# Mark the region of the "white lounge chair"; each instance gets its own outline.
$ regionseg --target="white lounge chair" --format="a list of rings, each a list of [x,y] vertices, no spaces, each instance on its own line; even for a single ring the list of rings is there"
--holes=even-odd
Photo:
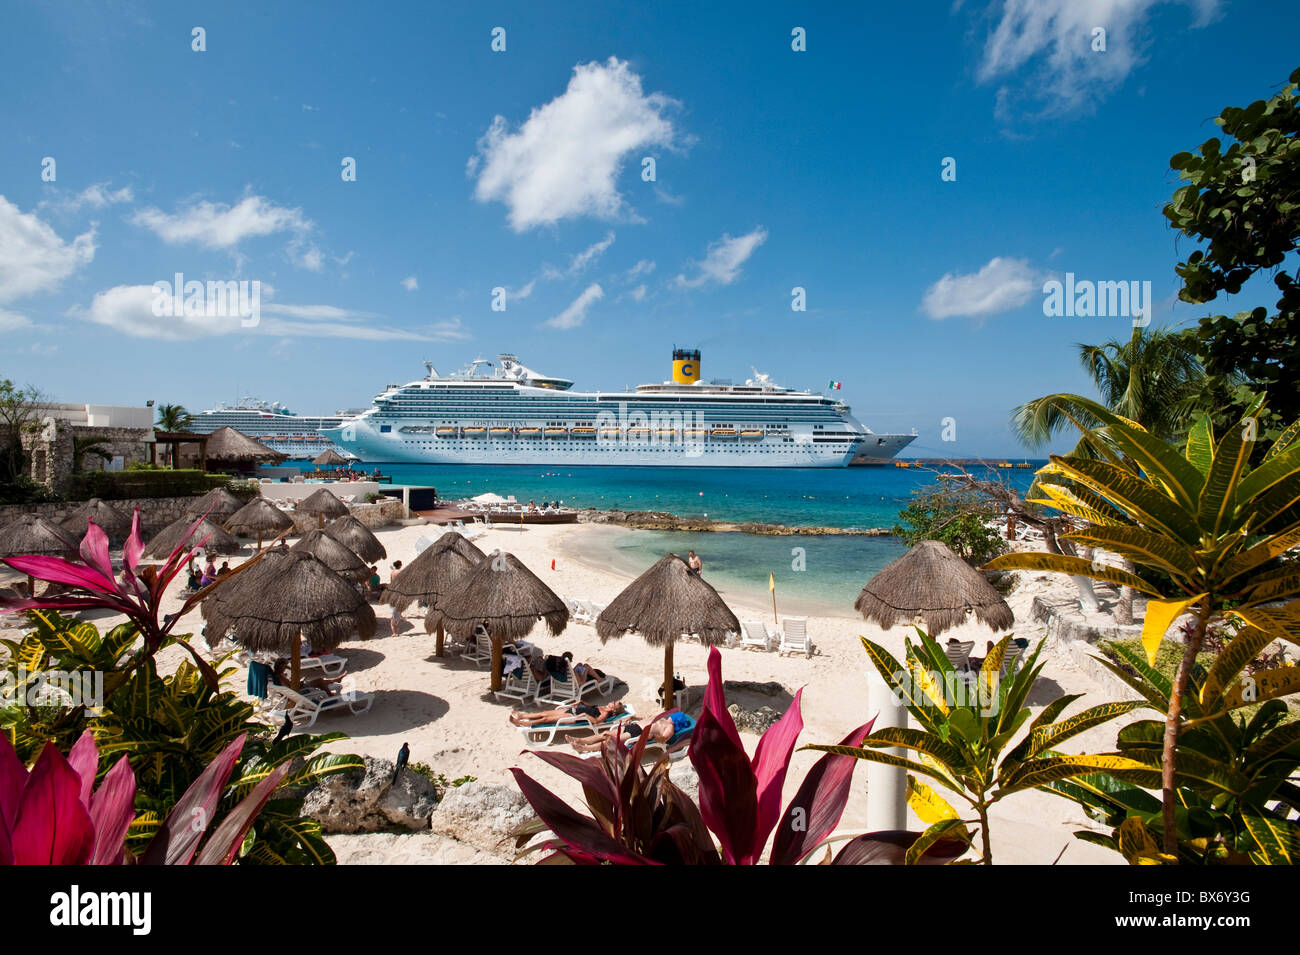
[[[373,703],[373,693],[351,693],[340,695],[330,695],[316,692],[308,696],[285,686],[273,684],[268,687],[267,708],[274,712],[287,712],[293,723],[312,727],[319,716],[325,713],[346,710],[354,716],[369,711]]]
[[[594,624],[599,612],[591,600],[576,600],[575,603],[577,608],[574,617],[575,622],[587,624]]]
[[[1001,670],[1001,675],[1005,677],[1009,674],[1014,675],[1018,667],[1019,659],[1025,649],[1025,647],[1015,642],[1011,642],[1004,653]]]
[[[963,671],[969,668],[969,658],[974,647],[975,641],[950,642],[946,645],[945,654],[950,662],[956,670]]]
[[[461,653],[461,658],[474,663],[480,669],[486,665],[490,665],[492,657],[492,648],[490,638],[484,634],[478,634],[474,639],[473,643],[468,646],[465,651]]]
[[[772,649],[771,639],[764,623],[753,621],[746,621],[741,623],[741,635],[740,646],[761,649],[765,651]]]
[[[303,656],[300,661],[300,672],[312,671],[313,679],[316,675],[315,671],[319,670],[321,676],[328,680],[336,680],[342,677],[346,671],[347,663],[346,658],[332,654],[324,654],[319,656]]]
[[[554,723],[538,724],[516,727],[529,742],[549,745],[553,743],[557,734],[578,733],[592,735],[611,728],[621,721],[636,716],[631,706],[625,706],[623,712],[604,721],[594,722],[591,717],[579,715],[564,717]]]
[[[531,699],[535,700],[542,694],[549,690],[550,678],[543,679],[539,682],[534,675],[528,661],[524,660],[522,677],[517,677],[508,672],[504,678],[501,689],[493,692],[495,699],[499,701],[503,698],[524,701]]]
[[[580,685],[570,663],[566,661],[564,677],[560,677],[552,674],[549,681],[549,686],[545,693],[536,697],[537,703],[557,706],[580,702],[583,696],[590,694],[600,694],[608,692],[615,682],[613,678],[607,677],[603,680],[589,680]]]
[[[785,618],[781,632],[778,645],[778,653],[792,652],[804,654],[808,658],[812,657],[813,647],[807,633],[807,618]]]

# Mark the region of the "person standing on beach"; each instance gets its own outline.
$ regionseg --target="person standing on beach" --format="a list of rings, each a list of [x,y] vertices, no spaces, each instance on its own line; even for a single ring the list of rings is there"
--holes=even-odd
[[[702,562],[698,555],[691,549],[688,553],[688,568],[697,575],[702,575]]]

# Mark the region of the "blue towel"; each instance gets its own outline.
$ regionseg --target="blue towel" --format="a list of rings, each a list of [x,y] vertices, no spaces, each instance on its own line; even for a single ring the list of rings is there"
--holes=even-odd
[[[691,735],[696,724],[692,717],[679,711],[670,714],[674,729],[674,734],[667,743],[670,748]]]
[[[255,661],[251,661],[249,665],[247,693],[260,699],[266,699],[268,692],[268,683],[274,679],[274,672],[272,667],[266,664]]]

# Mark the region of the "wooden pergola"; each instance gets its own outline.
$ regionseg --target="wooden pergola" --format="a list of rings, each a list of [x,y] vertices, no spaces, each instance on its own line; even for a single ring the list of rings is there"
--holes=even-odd
[[[189,443],[198,444],[200,449],[200,470],[207,470],[207,445],[210,435],[182,432],[166,432],[154,431],[154,441],[150,443],[149,458],[151,464],[156,464],[156,448],[158,444],[165,444],[171,447],[170,461],[174,470],[180,446]]]

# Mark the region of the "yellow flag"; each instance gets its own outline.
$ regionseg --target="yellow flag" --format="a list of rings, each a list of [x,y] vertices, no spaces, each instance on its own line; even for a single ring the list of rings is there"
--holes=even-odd
[[[774,582],[774,576],[771,571],[769,574],[769,591],[774,591],[775,587]]]

